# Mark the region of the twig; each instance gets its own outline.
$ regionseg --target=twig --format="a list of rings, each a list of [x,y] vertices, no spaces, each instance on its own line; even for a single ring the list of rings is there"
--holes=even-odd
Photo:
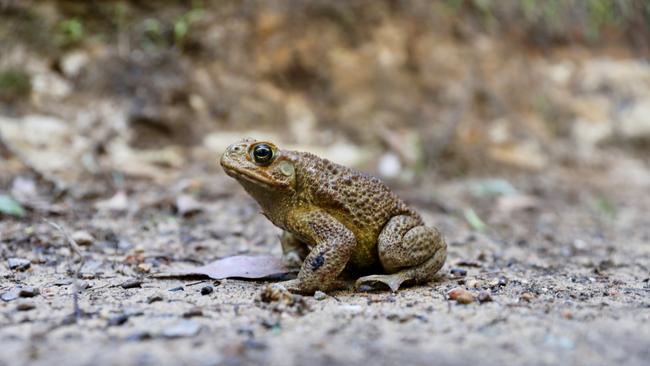
[[[184,285],[188,287],[198,285],[206,282],[209,280],[200,280],[202,281],[198,281]]]
[[[80,287],[78,281],[79,276],[82,268],[85,263],[85,258],[82,253],[77,243],[66,230],[59,225],[46,219],[42,219],[47,223],[58,231],[63,234],[69,245],[71,249],[80,259],[80,263],[78,267],[74,273],[74,277],[72,278],[73,284],[73,313],[72,315],[75,321],[75,322],[81,317],[82,313],[79,306],[79,295]]]

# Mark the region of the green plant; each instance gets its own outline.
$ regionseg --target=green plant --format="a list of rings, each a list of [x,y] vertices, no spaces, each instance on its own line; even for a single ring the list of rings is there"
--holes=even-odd
[[[147,18],[143,20],[144,34],[142,45],[147,51],[153,51],[160,48],[166,48],[169,46],[169,42],[164,35],[164,28],[162,23],[156,18]]]
[[[12,216],[21,217],[25,216],[25,211],[23,207],[16,201],[12,197],[5,195],[0,195],[0,214]]]
[[[183,16],[174,23],[173,31],[174,37],[174,41],[177,46],[182,46],[187,38],[188,35],[191,28],[192,24],[201,19],[205,14],[203,8],[195,2],[193,9],[184,14]]]
[[[85,31],[84,26],[81,20],[77,18],[72,18],[60,22],[58,26],[59,35],[62,46],[67,46],[75,44],[79,42],[84,39],[85,35]]]
[[[19,70],[7,70],[3,71],[0,71],[0,99],[6,100],[28,95],[31,90],[31,81],[29,75],[23,71]]]

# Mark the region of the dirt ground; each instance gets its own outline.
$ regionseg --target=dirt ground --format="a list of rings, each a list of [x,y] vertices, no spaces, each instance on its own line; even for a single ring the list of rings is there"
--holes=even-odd
[[[650,11],[644,0],[542,1],[260,1],[184,1],[0,1],[0,366],[35,365],[549,365],[647,365],[650,355]],[[263,138],[378,175],[448,238],[448,260],[435,281],[393,293],[342,291],[312,296],[289,296],[268,287],[272,282],[159,277],[233,255],[280,254],[279,230],[266,220],[253,200],[218,166],[218,157],[228,145],[244,137]],[[67,234],[75,238],[79,248],[70,245]]]
[[[39,288],[39,295],[0,302],[0,365],[45,364],[87,365],[92,364],[318,365],[477,364],[489,365],[526,364],[645,365],[650,357],[650,222],[647,215],[649,170],[631,159],[616,158],[616,165],[598,169],[556,167],[539,175],[515,174],[506,181],[472,178],[424,183],[415,189],[396,186],[396,190],[445,233],[449,246],[449,258],[438,279],[429,284],[391,292],[333,292],[322,300],[310,296],[267,302],[259,300],[265,281],[157,279],[151,275],[203,263],[228,255],[266,253],[279,255],[278,231],[259,213],[255,203],[215,165],[187,169],[199,206],[181,215],[173,202],[178,189],[135,181],[124,182],[128,206],[114,203],[110,209],[96,209],[97,199],[67,199],[21,221],[5,218],[0,223],[2,259],[0,293],[5,293],[20,285]],[[85,261],[80,271],[79,318],[73,321],[73,274],[80,263],[61,233],[42,219],[63,225],[67,231],[85,230],[95,239],[81,248]],[[461,286],[479,298],[471,304],[461,304],[448,298],[448,291]],[[31,267],[23,271],[8,269],[8,257],[28,258]],[[472,207],[484,226],[467,219],[466,207]],[[505,195],[503,189],[489,190],[506,182],[517,192]],[[140,287],[129,288],[123,283],[140,279]],[[102,189],[88,184],[88,192]]]

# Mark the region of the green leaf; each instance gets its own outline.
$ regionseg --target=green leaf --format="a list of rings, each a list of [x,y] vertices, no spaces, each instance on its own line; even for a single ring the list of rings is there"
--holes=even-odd
[[[187,20],[183,18],[178,21],[174,24],[174,34],[176,42],[180,42],[184,39],[187,34],[189,27]]]
[[[486,179],[474,181],[469,183],[468,187],[471,193],[475,197],[495,197],[509,195],[513,195],[518,193],[517,189],[508,181],[500,178],[494,179]]]
[[[615,218],[617,214],[617,210],[613,203],[606,197],[602,196],[604,197],[599,197],[595,202],[594,204],[597,210],[601,211],[600,212],[606,216],[611,219]]]
[[[9,196],[5,195],[0,195],[0,213],[13,216],[22,217],[25,215],[25,211],[23,207],[19,203]]]
[[[484,222],[477,214],[473,209],[469,208],[469,209],[464,210],[464,214],[465,218],[468,222],[472,228],[478,231],[482,231],[486,229],[488,227],[487,226]]]
[[[79,42],[84,38],[85,34],[84,26],[80,19],[72,18],[63,21],[59,23],[59,30],[63,37],[64,42],[68,45]]]

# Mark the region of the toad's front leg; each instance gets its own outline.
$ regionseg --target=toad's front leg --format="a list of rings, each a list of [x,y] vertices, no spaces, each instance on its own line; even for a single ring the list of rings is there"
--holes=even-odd
[[[315,244],[305,259],[298,275],[297,279],[282,283],[289,291],[301,293],[312,293],[317,290],[326,291],[340,288],[342,283],[338,278],[345,267],[356,245],[356,240],[353,233],[342,224],[325,212],[317,210],[307,212],[301,211],[290,214],[289,219],[289,229],[300,237],[308,239]]]

